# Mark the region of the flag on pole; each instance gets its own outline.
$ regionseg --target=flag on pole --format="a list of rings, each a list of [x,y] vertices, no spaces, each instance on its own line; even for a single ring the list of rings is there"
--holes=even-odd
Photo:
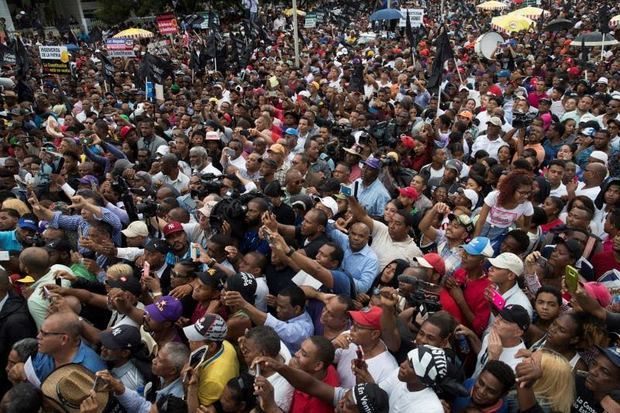
[[[409,10],[407,10],[406,22],[405,33],[407,38],[410,43],[410,45],[413,49],[414,46],[413,43],[414,37],[413,39],[413,34],[410,17]]]
[[[453,58],[454,56],[448,35],[444,27],[436,41],[436,47],[437,51],[434,60],[430,76],[427,83],[427,87],[429,91],[438,90],[441,84],[443,71],[445,62]]]
[[[30,69],[31,65],[30,60],[30,56],[20,36],[16,36],[14,42],[14,50],[16,58],[16,76],[20,78],[26,78]]]
[[[136,83],[140,84],[144,83],[147,79],[155,82],[156,83],[163,84],[165,79],[169,76],[174,77],[174,68],[171,62],[153,55],[147,52],[143,57],[138,69]]]
[[[599,31],[603,34],[609,33],[610,31],[609,25],[610,19],[610,15],[608,6],[605,3],[599,10],[598,20],[599,22]]]
[[[114,75],[115,73],[115,68],[113,64],[106,55],[101,52],[99,52],[97,56],[101,60],[103,68],[104,79],[113,86],[115,83]]]
[[[587,49],[585,45],[585,39],[582,38],[581,49],[581,65],[584,70],[587,66],[588,60],[588,53]]]

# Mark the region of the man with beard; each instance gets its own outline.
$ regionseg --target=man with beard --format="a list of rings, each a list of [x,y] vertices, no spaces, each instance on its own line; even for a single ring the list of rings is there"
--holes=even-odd
[[[191,258],[190,246],[187,235],[185,232],[181,223],[176,221],[171,221],[163,229],[163,234],[170,250],[166,257],[166,262],[168,265],[172,265],[182,260]]]
[[[222,172],[214,166],[209,159],[207,151],[204,147],[200,146],[195,146],[190,149],[189,154],[189,158],[190,166],[193,172],[194,173],[200,175],[212,173],[216,176],[222,175]]]
[[[333,345],[328,339],[322,336],[312,336],[307,339],[301,344],[301,348],[294,355],[288,364],[292,367],[299,369],[311,375],[316,379],[331,386],[336,387],[340,386],[340,381],[337,372],[332,364],[335,352]],[[289,413],[295,413],[313,412],[326,413],[333,412],[333,406],[314,396],[312,396],[298,389],[295,388]]]
[[[319,248],[329,240],[326,234],[326,228],[328,221],[326,214],[320,210],[315,208],[310,210],[306,213],[300,226],[288,225],[284,225],[276,221],[274,214],[271,213],[263,215],[263,224],[269,228],[273,232],[278,232],[288,239],[296,238],[298,245],[304,245],[298,251],[315,260]]]
[[[268,242],[260,238],[259,237],[258,231],[261,225],[261,218],[268,208],[267,202],[262,198],[253,198],[247,205],[247,209],[244,221],[246,230],[244,233],[238,250],[243,254],[253,251],[257,251],[266,256],[270,254],[270,250]]]
[[[144,385],[144,378],[137,367],[132,361],[132,356],[142,346],[140,333],[139,329],[133,326],[127,325],[121,325],[109,331],[103,331],[100,336],[101,345],[101,359],[109,364],[112,375],[123,383],[125,387],[132,390],[136,390]]]

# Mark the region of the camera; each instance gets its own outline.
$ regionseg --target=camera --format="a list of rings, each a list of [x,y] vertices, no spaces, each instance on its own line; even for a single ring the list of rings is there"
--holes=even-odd
[[[352,130],[351,126],[347,125],[343,125],[337,124],[332,127],[332,133],[335,137],[342,138],[346,138],[351,135],[352,131]]]
[[[529,127],[536,116],[535,114],[530,112],[526,113],[518,111],[513,113],[513,120],[512,124],[515,129],[520,129]]]
[[[201,181],[201,185],[203,189],[203,194],[207,195],[212,193],[219,194],[223,186],[223,181],[224,177],[223,175],[217,176],[212,173],[208,173],[200,175]]]
[[[160,210],[158,203],[154,200],[149,198],[145,198],[142,203],[136,204],[136,212],[141,214],[145,217],[155,217]]]

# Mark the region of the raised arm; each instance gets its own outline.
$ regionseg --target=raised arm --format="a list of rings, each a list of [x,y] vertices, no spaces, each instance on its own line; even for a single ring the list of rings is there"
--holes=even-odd
[[[433,241],[437,239],[438,233],[436,228],[432,227],[432,223],[438,214],[444,214],[449,212],[449,208],[446,204],[442,203],[437,203],[430,209],[426,213],[420,222],[419,227],[420,231],[424,234],[424,236]]]
[[[374,220],[367,214],[362,205],[358,202],[356,198],[352,196],[348,197],[349,207],[355,221],[362,222],[367,225],[371,233],[372,233],[374,225]]]

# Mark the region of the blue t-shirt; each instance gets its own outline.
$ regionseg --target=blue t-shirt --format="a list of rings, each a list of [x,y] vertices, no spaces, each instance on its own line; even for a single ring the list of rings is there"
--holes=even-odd
[[[12,230],[8,231],[0,231],[0,250],[7,251],[15,251],[20,252],[18,251],[24,250],[22,244],[17,241],[16,234],[16,230]]]
[[[72,363],[81,365],[87,369],[94,373],[107,368],[96,352],[83,342],[81,340],[78,350],[73,358]],[[34,370],[41,383],[56,369],[54,361],[52,357],[43,353],[37,353],[32,362]]]

